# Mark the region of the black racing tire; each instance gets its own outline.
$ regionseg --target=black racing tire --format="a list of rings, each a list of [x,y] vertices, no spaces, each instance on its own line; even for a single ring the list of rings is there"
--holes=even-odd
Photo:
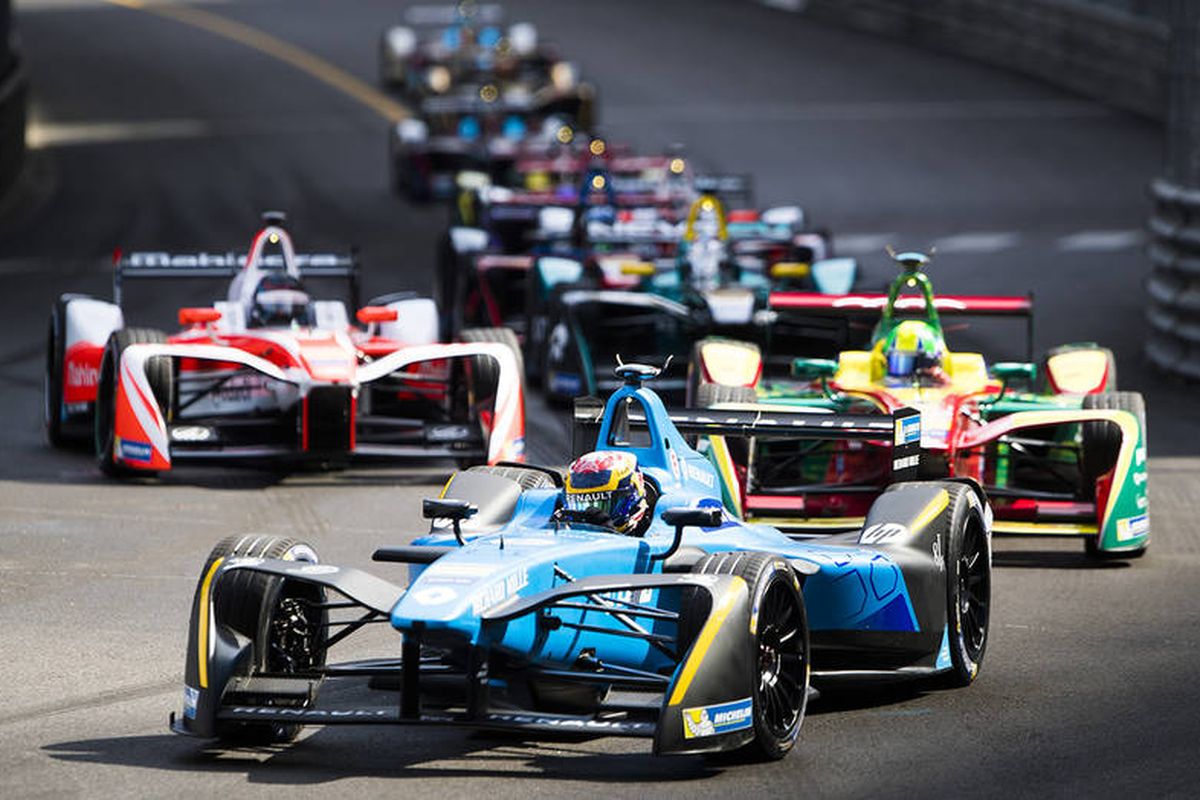
[[[136,344],[161,344],[167,341],[166,334],[159,330],[139,328],[122,328],[111,334],[105,349],[98,379],[94,426],[95,455],[100,471],[111,477],[154,474],[146,470],[131,470],[120,465],[113,459],[117,370],[121,355],[128,346]],[[172,358],[160,357],[150,360],[147,366],[147,376],[152,392],[164,418],[170,419],[174,403],[174,362]]]
[[[1106,422],[1089,422],[1083,424],[1081,434],[1080,474],[1083,487],[1092,497],[1097,479],[1112,468],[1117,462],[1122,440],[1120,429],[1116,425]],[[1086,410],[1120,410],[1129,412],[1137,418],[1144,442],[1146,439],[1146,415],[1144,398],[1139,392],[1112,392],[1084,396],[1082,407]],[[1085,552],[1088,557],[1096,559],[1129,559],[1141,557],[1147,550],[1109,552],[1100,549],[1096,536],[1087,536],[1085,540]]]
[[[915,481],[892,484],[884,493],[912,491],[931,493],[943,488],[949,496],[946,508],[929,525],[928,530],[936,538],[943,558],[946,580],[946,619],[951,667],[949,671],[938,675],[933,684],[946,688],[966,687],[976,679],[985,656],[989,633],[992,573],[991,543],[983,521],[981,504],[972,487],[963,483],[947,481]]]
[[[552,488],[558,488],[551,476],[540,470],[511,466],[502,466],[480,465],[469,468],[467,472],[485,473],[507,478],[519,484],[522,490]]]
[[[1105,393],[1117,392],[1118,388],[1117,371],[1115,357],[1111,349],[1097,346],[1068,344],[1051,348],[1045,352],[1038,366],[1038,376],[1037,380],[1039,391],[1043,393],[1051,394],[1055,392],[1049,378],[1048,362],[1052,357],[1061,353],[1076,351],[1083,349],[1101,351],[1106,355],[1108,376],[1104,390]]]
[[[239,571],[223,579],[213,597],[214,617],[252,641],[253,652],[250,661],[250,671],[280,674],[314,669],[324,665],[327,610],[312,611],[311,603],[324,603],[326,593],[318,587],[247,571]],[[262,535],[234,535],[221,540],[210,553],[201,572],[204,577],[216,559],[241,557],[281,559],[319,563],[315,549],[306,543],[290,538]],[[217,738],[225,743],[251,745],[288,742],[296,738],[301,728],[299,724],[219,722],[216,729]]]
[[[693,567],[692,573],[716,575],[735,575],[746,581],[750,593],[751,607],[757,609],[757,627],[754,633],[758,679],[753,690],[753,717],[755,738],[736,753],[750,760],[779,760],[790,751],[797,740],[807,706],[811,658],[807,617],[798,578],[786,559],[773,554],[753,552],[720,552],[708,555]],[[707,618],[707,608],[704,614],[693,615],[698,619]],[[681,642],[686,632],[680,631]]]
[[[460,335],[460,341],[474,343],[500,343],[506,345],[513,351],[518,370],[518,377],[523,393],[524,387],[525,364],[520,343],[515,333],[510,328],[464,328]],[[495,387],[498,381],[499,375],[496,364],[490,359],[481,357],[473,360],[481,385]]]
[[[66,297],[58,299],[52,307],[48,325],[46,353],[46,363],[43,387],[44,426],[48,444],[59,449],[69,443],[69,438],[65,435],[62,424],[63,375],[65,356]]]
[[[754,403],[758,400],[757,393],[752,387],[742,386],[733,386],[704,382],[698,385],[696,408],[709,408],[717,404],[730,402],[737,403]]]
[[[1114,466],[1118,458],[1122,439],[1121,432],[1116,425],[1106,422],[1088,422],[1083,424],[1081,436],[1081,476],[1085,487],[1094,486],[1096,479]],[[1088,395],[1083,398],[1082,405],[1083,410],[1121,410],[1130,412],[1136,417],[1145,437],[1146,416],[1144,399],[1139,392],[1112,392]]]

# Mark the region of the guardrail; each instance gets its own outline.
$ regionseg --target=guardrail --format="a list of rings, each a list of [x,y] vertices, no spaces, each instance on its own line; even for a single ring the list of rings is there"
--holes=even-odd
[[[15,54],[10,68],[0,83],[0,197],[4,196],[16,180],[24,164],[26,115],[28,83],[23,61]]]
[[[1158,19],[1137,16],[1080,0],[757,0],[763,4],[857,29],[906,40],[920,45],[1019,71],[1137,114],[1161,120],[1166,117],[1168,72],[1168,26]]]
[[[1152,183],[1151,192],[1156,206],[1149,224],[1153,238],[1149,251],[1154,268],[1146,286],[1150,301],[1147,311],[1150,333],[1145,350],[1147,356],[1157,367],[1190,379],[1200,379],[1200,190],[1184,189],[1160,178]]]

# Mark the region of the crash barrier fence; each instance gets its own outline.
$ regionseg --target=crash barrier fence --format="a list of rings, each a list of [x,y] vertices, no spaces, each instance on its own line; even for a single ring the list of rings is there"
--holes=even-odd
[[[26,115],[28,83],[23,61],[17,56],[10,61],[9,70],[0,81],[0,198],[4,197],[19,175],[24,164]]]
[[[1155,207],[1149,223],[1152,239],[1149,249],[1153,270],[1147,282],[1149,301],[1147,313],[1150,330],[1145,349],[1146,355],[1156,367],[1190,379],[1200,379],[1200,190],[1184,188],[1160,178],[1150,185]]]
[[[913,43],[1023,72],[1119,108],[1161,121],[1166,116],[1168,73],[1168,27],[1160,14],[1135,15],[1112,3],[1083,0],[755,0],[759,3],[852,28],[902,39]]]

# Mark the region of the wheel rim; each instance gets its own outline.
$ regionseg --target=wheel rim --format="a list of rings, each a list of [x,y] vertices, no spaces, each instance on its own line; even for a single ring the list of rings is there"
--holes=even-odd
[[[981,655],[986,640],[990,599],[990,575],[985,541],[977,526],[973,525],[968,528],[964,538],[958,566],[958,594],[960,630],[967,655],[974,661]]]
[[[758,665],[759,677],[757,697],[761,718],[775,738],[789,738],[798,726],[806,695],[807,655],[801,615],[794,592],[788,584],[777,578],[767,589],[760,604],[758,646]]]

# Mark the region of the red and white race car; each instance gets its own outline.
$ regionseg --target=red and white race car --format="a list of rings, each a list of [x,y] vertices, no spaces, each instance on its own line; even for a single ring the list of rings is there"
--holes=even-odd
[[[312,300],[302,278],[346,278],[357,295],[357,262],[352,256],[296,253],[280,214],[268,214],[245,256],[232,253],[133,253],[115,260],[114,303],[78,294],[63,294],[51,310],[45,386],[45,419],[49,441],[56,446],[75,438],[94,437],[98,464],[108,474],[137,474],[169,469],[177,462],[196,459],[304,460],[335,465],[359,458],[444,457],[466,464],[524,460],[524,400],[518,344],[510,330],[467,329],[458,344],[438,342],[438,311],[433,300],[404,293],[385,296],[359,309],[353,325],[342,300]],[[182,331],[170,336],[152,329],[126,327],[121,305],[122,278],[232,277],[226,300],[178,311]]]

